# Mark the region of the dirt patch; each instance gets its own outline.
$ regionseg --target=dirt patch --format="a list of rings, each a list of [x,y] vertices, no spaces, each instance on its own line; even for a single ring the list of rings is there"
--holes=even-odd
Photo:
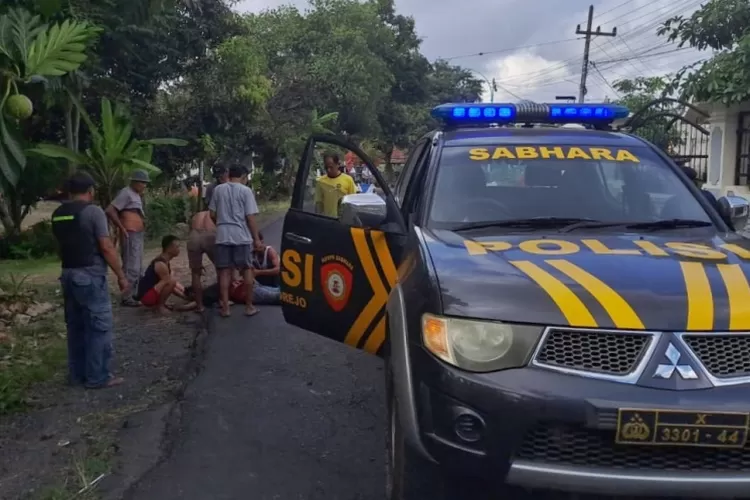
[[[113,372],[126,378],[126,383],[116,388],[97,391],[66,387],[64,366],[49,380],[34,387],[25,397],[26,411],[0,418],[0,498],[7,500],[85,500],[97,498],[117,498],[143,474],[156,464],[165,451],[165,438],[170,429],[179,427],[179,407],[173,403],[180,399],[187,383],[199,371],[206,331],[203,318],[195,313],[175,313],[162,317],[142,308],[135,309],[115,307],[115,319]],[[191,280],[185,251],[172,264],[174,276],[186,285]],[[279,217],[284,211],[274,210],[262,214],[259,226],[263,226]],[[34,275],[34,282],[51,281],[59,269]],[[206,260],[205,284],[215,282],[214,267]],[[160,250],[151,247],[144,257],[144,267]]]

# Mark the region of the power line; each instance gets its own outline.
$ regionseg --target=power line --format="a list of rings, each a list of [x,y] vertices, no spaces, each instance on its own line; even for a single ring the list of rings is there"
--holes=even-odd
[[[604,12],[597,15],[594,19],[596,19],[613,11],[618,9],[623,6],[633,2],[635,0],[626,0],[626,1]]]
[[[447,58],[441,58],[442,60],[449,61],[457,59],[503,53],[542,46],[564,43],[579,40],[582,38],[569,38],[567,39],[550,41],[527,45],[489,51],[486,51],[469,54],[454,56]]]
[[[644,55],[640,55],[636,57],[632,57],[617,59],[598,61],[599,64],[607,64],[623,62],[632,60],[637,59],[643,59],[647,58],[656,57],[663,55],[689,50],[691,49],[687,47],[681,47],[683,48],[678,48],[660,52]]]
[[[504,80],[506,84],[522,77],[528,84],[530,79],[545,80],[548,73],[563,70],[570,66],[577,58],[570,58],[540,70],[514,75],[508,79]],[[693,0],[689,5],[683,5],[670,9],[666,12],[660,15],[660,18],[653,22],[646,25],[644,30],[643,26],[634,32],[629,33],[619,38],[620,40],[631,38],[640,32],[645,31],[661,23],[666,19],[674,15],[678,15],[681,11],[684,12],[686,8],[692,8],[693,4],[697,4],[697,0]],[[627,21],[629,23],[645,17],[654,15],[654,11],[651,11],[646,14]],[[631,61],[638,58],[624,58],[620,59],[615,59],[619,62],[624,61]],[[669,42],[664,42],[663,46],[672,44]],[[653,48],[653,44],[644,44],[649,47]],[[612,59],[610,55],[606,57]]]
[[[700,0],[688,0],[676,6],[670,6],[665,10],[663,5],[653,10],[653,3],[647,6],[652,8],[639,16],[627,18],[640,8],[632,10],[625,14],[614,18],[623,19],[626,24],[631,24],[643,20],[636,29],[617,38],[625,46],[632,57],[613,57],[600,46],[596,45],[596,52],[602,53],[604,57],[596,61],[598,72],[611,71],[623,63],[630,63],[637,61],[648,71],[649,67],[645,65],[644,60],[674,54],[687,55],[691,48],[687,47],[669,50],[658,50],[675,45],[670,42],[656,43],[656,34],[644,43],[635,46],[627,42],[659,25],[674,15],[684,15],[689,10],[699,5]],[[522,89],[527,89],[531,86],[536,87],[543,87],[565,83],[572,83],[567,77],[577,57],[572,57],[567,59],[550,64],[541,69],[515,74],[498,80],[506,87]],[[524,47],[530,47],[553,44],[558,42],[545,42],[541,44],[533,44]],[[617,50],[620,54],[620,45],[616,43],[609,44]],[[498,52],[509,52],[523,47],[506,49]],[[559,41],[569,42],[580,38]],[[630,1],[619,4],[620,6],[627,5]],[[595,17],[601,18],[606,12]],[[625,78],[622,74],[618,78]],[[562,73],[557,76],[553,73]]]
[[[591,66],[599,76],[610,89],[618,96],[620,95],[619,93],[609,82],[603,75],[597,67],[595,62],[591,61]]]

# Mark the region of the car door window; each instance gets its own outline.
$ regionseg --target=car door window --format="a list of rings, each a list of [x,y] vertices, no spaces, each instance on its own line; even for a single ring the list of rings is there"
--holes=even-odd
[[[407,189],[415,167],[420,162],[428,142],[426,138],[417,143],[411,152],[395,186],[394,194],[397,202],[400,206],[404,200]]]
[[[341,215],[341,203],[345,196],[360,193],[369,193],[382,194],[382,190],[379,184],[361,158],[351,151],[324,143],[316,143],[311,152],[312,156],[307,174],[303,196],[302,210],[311,213],[334,219],[339,219]]]

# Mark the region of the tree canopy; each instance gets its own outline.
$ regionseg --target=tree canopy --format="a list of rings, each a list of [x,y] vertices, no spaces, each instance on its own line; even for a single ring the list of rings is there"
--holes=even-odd
[[[311,132],[328,131],[344,134],[387,161],[395,148],[406,148],[432,125],[429,108],[444,101],[479,101],[482,85],[471,72],[443,61],[430,62],[420,51],[421,43],[412,18],[396,13],[393,0],[312,0],[306,10],[284,7],[243,15],[232,11],[232,0],[135,0],[129,3],[94,0],[6,0],[0,7],[0,86],[3,112],[0,127],[0,218],[7,229],[19,222],[8,214],[23,214],[32,202],[47,194],[64,175],[80,167],[94,172],[99,179],[110,179],[107,191],[117,188],[126,169],[143,162],[164,171],[161,183],[184,177],[200,162],[254,159],[270,175],[280,176],[279,189],[289,189],[288,174],[298,161],[304,141]],[[148,144],[152,137],[171,138],[154,145],[153,151],[131,150],[128,144]],[[43,169],[45,181],[31,185],[18,179],[36,178],[24,169]],[[110,144],[107,133],[127,135],[128,142]],[[23,33],[23,41],[11,33]]]
[[[670,19],[659,29],[659,34],[667,36],[670,41],[678,42],[679,46],[688,46],[703,50],[711,49],[718,52],[704,61],[684,68],[676,75],[674,86],[679,88],[683,96],[697,101],[718,102],[728,105],[750,100],[750,19],[750,3],[746,0],[710,0],[689,17],[677,16]]]

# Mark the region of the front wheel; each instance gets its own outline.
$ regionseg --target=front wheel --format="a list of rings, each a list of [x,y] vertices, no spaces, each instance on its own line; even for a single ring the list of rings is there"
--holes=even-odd
[[[443,488],[444,481],[440,476],[438,467],[422,457],[405,442],[402,429],[399,424],[398,409],[395,400],[391,397],[389,401],[389,413],[386,440],[386,500],[452,500],[459,497],[448,496]]]
[[[510,497],[504,496],[505,491],[499,491],[496,484],[493,488],[480,478],[465,478],[447,469],[443,470],[440,466],[423,457],[406,442],[403,430],[400,425],[398,404],[394,396],[392,375],[388,358],[386,358],[386,389],[388,420],[386,435],[386,500],[486,500]]]

